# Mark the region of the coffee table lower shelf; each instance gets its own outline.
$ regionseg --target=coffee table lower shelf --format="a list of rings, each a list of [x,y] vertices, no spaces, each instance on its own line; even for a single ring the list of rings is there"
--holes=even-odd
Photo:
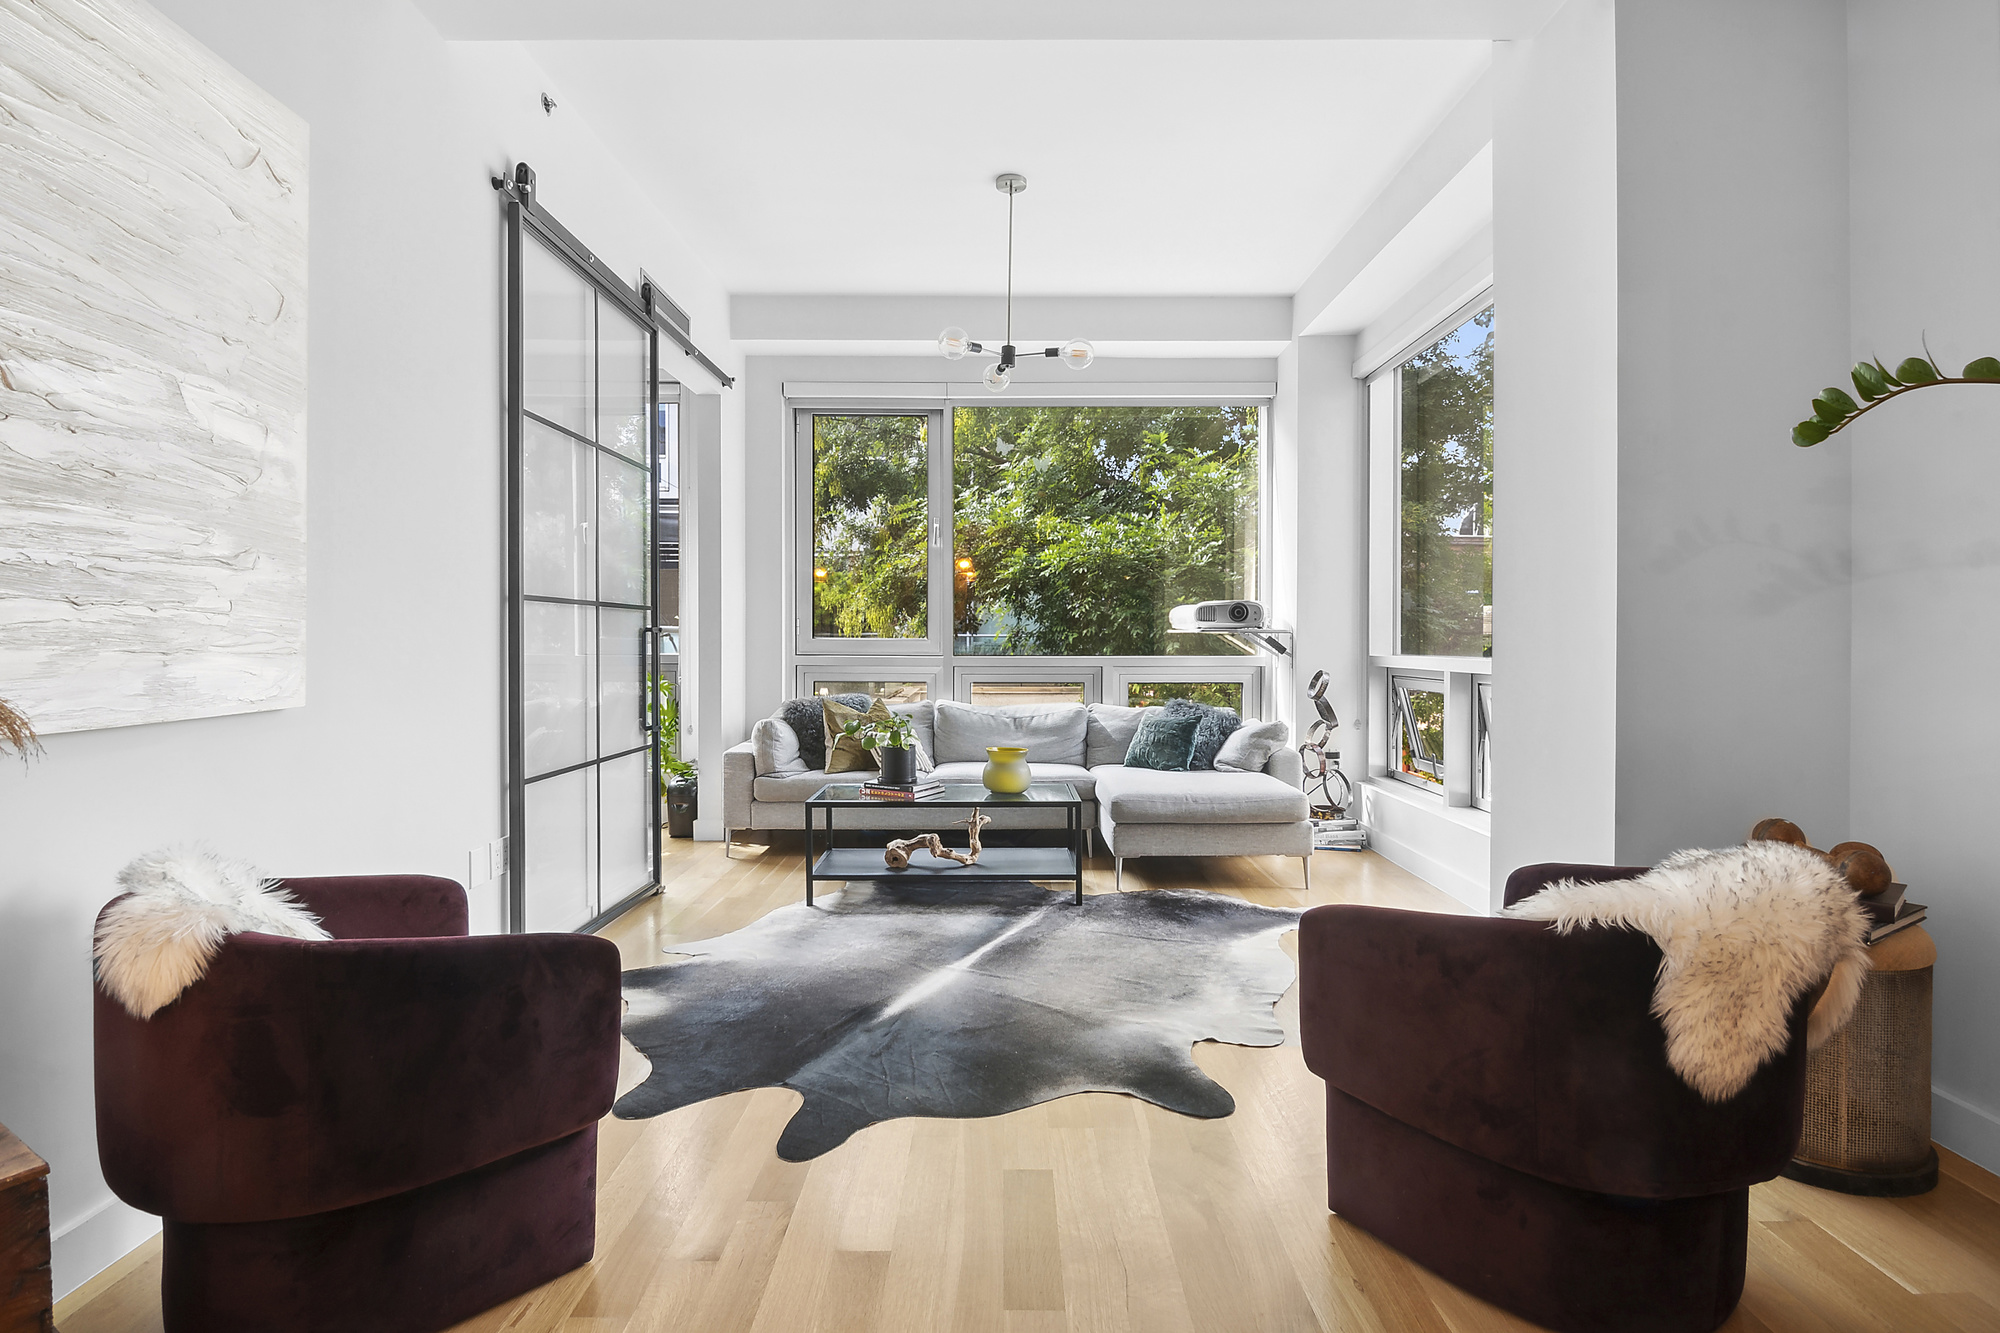
[[[1075,901],[1081,904],[1083,883],[1078,855],[1073,849],[1061,847],[987,847],[982,850],[978,863],[970,866],[935,857],[924,851],[913,852],[907,869],[893,869],[885,866],[881,848],[833,848],[822,853],[807,868],[806,903],[812,903],[814,884],[821,881],[884,881],[907,878],[928,881],[994,882],[1023,880],[1036,881],[1060,880],[1073,883]]]

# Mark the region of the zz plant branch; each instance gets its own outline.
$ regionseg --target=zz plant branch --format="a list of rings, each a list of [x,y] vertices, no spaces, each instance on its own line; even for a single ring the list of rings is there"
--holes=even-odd
[[[2000,358],[1981,357],[1966,365],[1961,376],[1948,378],[1939,371],[1934,358],[1911,357],[1901,362],[1892,374],[1880,361],[1856,363],[1850,375],[1861,403],[1838,387],[1828,387],[1812,400],[1813,416],[1794,427],[1791,439],[1796,446],[1810,447],[1829,438],[1878,406],[1907,393],[1946,384],[2000,383]]]

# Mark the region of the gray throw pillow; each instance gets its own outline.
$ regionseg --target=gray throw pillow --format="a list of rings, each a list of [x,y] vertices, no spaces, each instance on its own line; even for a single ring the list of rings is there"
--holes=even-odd
[[[1246,772],[1262,772],[1273,755],[1287,744],[1289,739],[1288,727],[1282,721],[1246,722],[1228,735],[1214,759],[1214,767],[1219,771]]]
[[[1240,718],[1234,710],[1182,699],[1166,700],[1161,706],[1169,716],[1193,716],[1198,722],[1192,756],[1188,768],[1204,770],[1213,769],[1217,755],[1227,737],[1242,725]]]
[[[789,700],[774,715],[790,726],[798,736],[800,755],[810,770],[824,770],[826,763],[826,739],[824,727],[823,706],[826,696]],[[869,709],[872,700],[870,695],[849,693],[829,696],[835,701],[863,711]]]
[[[1122,765],[1146,709],[1100,703],[1088,704],[1084,765],[1093,768],[1102,765]]]
[[[1142,719],[1124,761],[1124,766],[1162,771],[1188,771],[1201,719],[1189,714],[1173,714],[1164,708],[1149,708]]]

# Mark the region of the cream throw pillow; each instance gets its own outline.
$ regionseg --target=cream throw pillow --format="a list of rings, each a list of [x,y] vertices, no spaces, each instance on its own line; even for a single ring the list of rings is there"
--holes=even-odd
[[[854,709],[830,699],[822,701],[828,750],[825,772],[830,775],[846,772],[876,771],[878,764],[872,752],[857,738],[841,734],[841,728],[848,722],[859,719],[888,721],[892,715],[886,700],[875,698],[866,712]]]

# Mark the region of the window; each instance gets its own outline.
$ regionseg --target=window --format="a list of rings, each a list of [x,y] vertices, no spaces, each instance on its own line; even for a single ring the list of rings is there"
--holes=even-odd
[[[1492,682],[1488,679],[1474,682],[1474,765],[1472,803],[1479,808],[1490,810],[1491,784],[1491,758],[1490,735]]]
[[[922,702],[929,698],[928,681],[852,680],[836,680],[820,679],[813,682],[811,693],[823,697],[844,694],[864,694],[885,699],[892,704]]]
[[[1491,656],[1493,311],[1490,305],[1396,368],[1399,400],[1396,464],[1400,492],[1397,621],[1398,654],[1427,656]]]
[[[1445,730],[1445,682],[1440,678],[1391,676],[1391,775],[1405,781],[1442,790],[1445,784],[1444,740]]]
[[[905,652],[930,645],[932,633],[933,459],[938,450],[938,414],[813,414],[805,430],[810,494],[804,576],[811,642],[840,644],[851,651],[862,644]]]
[[[1127,683],[1125,705],[1135,707],[1155,706],[1171,700],[1181,699],[1231,709],[1242,715],[1245,689],[1244,683],[1235,681],[1131,681]]]
[[[1166,614],[1179,603],[1257,596],[1260,412],[1256,406],[1127,407],[1073,404],[1035,407],[959,407],[953,413],[953,652],[964,655],[1111,656],[1213,654],[1224,644],[1217,637],[1169,634]]]
[[[1492,660],[1493,462],[1495,308],[1484,295],[1438,324],[1431,333],[1369,379],[1367,395],[1370,470],[1369,623],[1371,705],[1385,726],[1370,743],[1369,771],[1435,793],[1449,806],[1489,807],[1490,757],[1485,721],[1490,714]]]
[[[841,406],[794,405],[798,680],[807,691],[842,682],[858,685],[927,682],[925,696],[999,705],[1065,700],[1189,697],[1225,703],[1247,717],[1260,716],[1268,658],[1243,636],[1173,632],[1167,613],[1182,602],[1256,598],[1262,589],[1262,402],[1148,405],[1018,402],[929,408],[884,399]]]

